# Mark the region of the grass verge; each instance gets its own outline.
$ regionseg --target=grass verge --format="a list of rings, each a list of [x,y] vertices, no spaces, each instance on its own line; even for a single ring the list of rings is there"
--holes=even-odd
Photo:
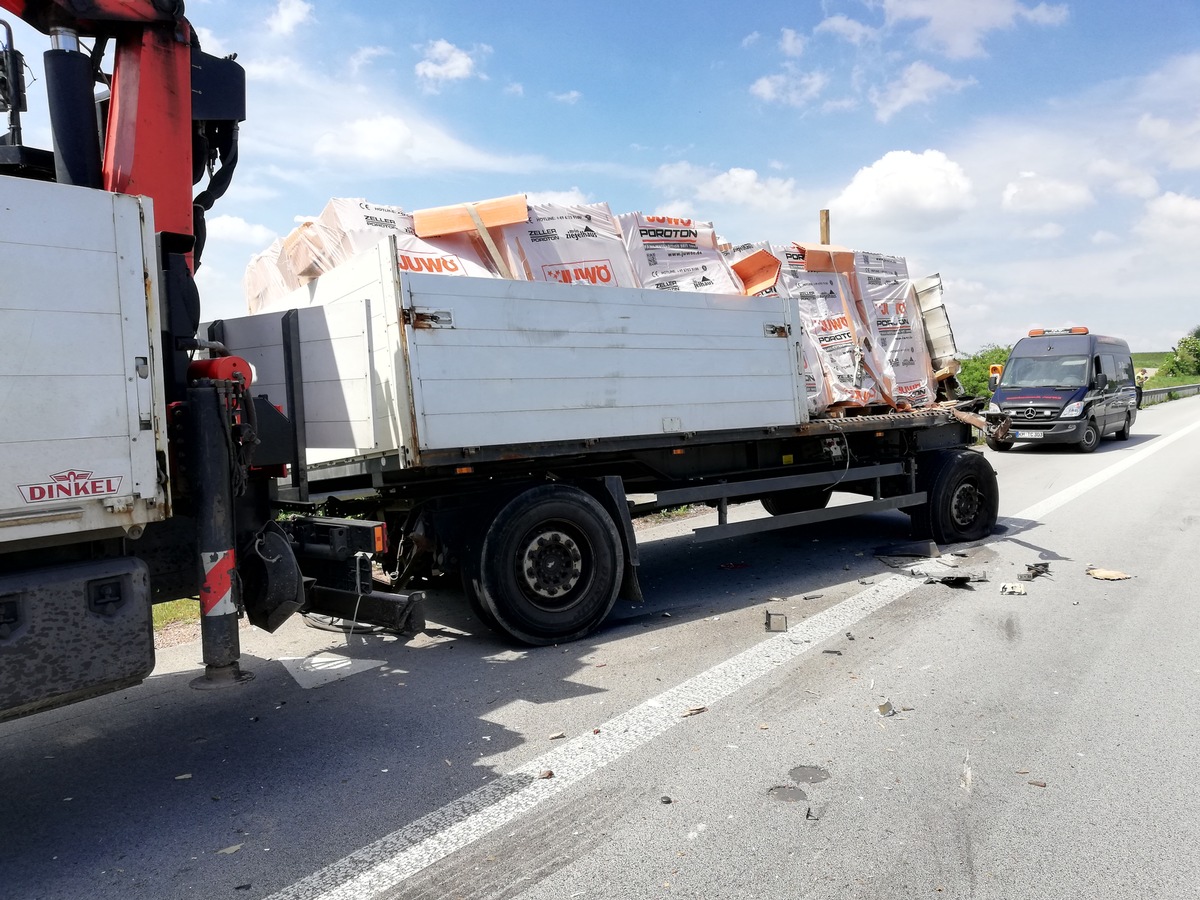
[[[193,598],[165,602],[154,605],[152,609],[154,631],[158,631],[171,624],[183,621],[198,620],[199,616],[198,600]]]

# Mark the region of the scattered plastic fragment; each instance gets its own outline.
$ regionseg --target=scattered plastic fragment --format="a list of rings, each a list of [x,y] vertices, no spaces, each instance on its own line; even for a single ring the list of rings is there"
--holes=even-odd
[[[706,706],[689,707],[682,715],[684,717],[688,717],[700,714],[709,710]]]
[[[188,780],[192,778],[192,776],[190,773],[187,773],[176,776],[174,780],[180,781],[184,780]]]
[[[540,772],[537,779],[545,780],[546,779],[550,779],[554,777],[554,773],[551,769],[547,769]]]
[[[828,649],[821,651],[825,654],[834,655],[843,655],[843,651],[839,649]]]
[[[854,635],[850,632],[849,631],[845,633],[846,638],[850,641],[854,641],[855,639]]]
[[[895,715],[896,711],[889,699],[888,700],[878,706],[879,714],[884,717],[890,717]]]
[[[1015,583],[1002,583],[1000,587],[1000,593],[1003,595],[1025,595],[1027,592],[1023,584]]]
[[[565,732],[559,731],[549,735],[549,740],[555,740],[562,739],[566,737]]]
[[[811,594],[803,595],[802,600],[812,600],[821,599],[824,595],[820,593]]]
[[[1047,788],[1047,783],[1043,781],[1036,781],[1032,780],[1027,782],[1028,784],[1036,787],[1043,788]]]
[[[1120,571],[1093,567],[1086,568],[1086,574],[1095,579],[1113,581],[1130,579],[1132,576]]]
[[[824,804],[819,806],[810,806],[806,809],[806,813],[805,817],[806,821],[814,822],[820,820],[824,814],[825,808]]]
[[[593,735],[597,735],[601,733],[601,729],[599,728],[594,728],[593,731]]]
[[[787,615],[765,611],[765,627],[767,631],[776,632],[787,631]]]
[[[244,844],[242,842],[217,851],[218,854],[231,855],[238,852]]]
[[[660,796],[660,803],[666,805],[670,805],[673,801],[671,797],[666,795]]]

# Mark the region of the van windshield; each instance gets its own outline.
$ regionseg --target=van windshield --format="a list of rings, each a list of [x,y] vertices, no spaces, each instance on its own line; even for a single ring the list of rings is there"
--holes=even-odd
[[[1088,357],[1084,354],[1012,358],[1004,369],[999,386],[1003,388],[1035,388],[1076,389],[1087,384]]]

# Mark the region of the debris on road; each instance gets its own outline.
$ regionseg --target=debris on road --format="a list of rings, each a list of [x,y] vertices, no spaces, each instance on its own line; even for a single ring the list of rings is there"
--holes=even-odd
[[[179,775],[175,776],[174,780],[180,781],[184,780],[188,780],[192,778],[192,773],[186,773]]]
[[[687,709],[682,715],[684,717],[688,717],[700,714],[708,711],[708,706],[695,706]]]
[[[238,852],[244,845],[242,842],[216,851],[218,854],[231,855]]]
[[[554,773],[551,769],[547,769],[541,771],[538,776],[538,779],[543,780],[550,779],[554,777]]]
[[[804,600],[814,600],[821,599],[824,595],[820,593],[811,594],[803,595],[802,598]]]
[[[1112,581],[1132,579],[1132,576],[1120,571],[1093,567],[1089,566],[1086,570],[1086,574],[1095,579]]]
[[[1047,783],[1043,781],[1038,781],[1032,780],[1027,782],[1029,785],[1041,788],[1047,788]]]
[[[962,587],[974,582],[986,582],[990,579],[985,571],[975,571],[959,569],[952,569],[951,571],[942,573],[934,572],[925,572],[925,584],[941,583],[954,587]]]
[[[805,820],[812,822],[819,821],[824,815],[826,808],[826,804],[822,804],[818,805],[810,805],[806,810]]]
[[[1015,583],[1002,583],[1000,587],[1000,593],[1003,595],[1026,595],[1027,592],[1023,584]]]
[[[876,557],[913,557],[936,558],[942,554],[936,543],[932,541],[920,541],[877,548],[873,551]]]
[[[839,649],[827,649],[822,651],[824,654],[837,655],[841,656],[843,653],[843,651]]]
[[[1032,581],[1037,577],[1043,575],[1049,575],[1050,571],[1050,562],[1038,562],[1040,563],[1026,564],[1027,571],[1018,575],[1019,581]]]
[[[878,706],[878,711],[881,716],[886,717],[890,717],[896,715],[896,711],[890,700],[887,700]]]
[[[666,805],[673,803],[672,797],[666,795],[660,796],[660,803]]]
[[[787,615],[765,611],[765,627],[767,631],[774,632],[781,632],[787,630]]]
[[[742,562],[728,562],[719,564],[719,568],[728,570],[749,568],[749,564]]]
[[[548,739],[552,741],[554,740],[563,739],[566,737],[565,732],[559,731],[554,733],[550,734]]]

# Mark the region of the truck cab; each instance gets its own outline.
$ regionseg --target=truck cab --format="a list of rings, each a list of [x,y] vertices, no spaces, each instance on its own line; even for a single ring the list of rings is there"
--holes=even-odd
[[[1086,326],[1061,329],[1033,329],[1014,346],[1005,365],[991,375],[989,385],[993,393],[986,415],[990,426],[1009,418],[1012,427],[1001,437],[988,437],[989,448],[1007,452],[1016,442],[1073,444],[1081,452],[1093,452],[1103,436],[1111,434],[1122,440],[1127,439],[1136,418],[1137,404],[1134,370],[1128,345],[1123,339],[1090,333]]]

